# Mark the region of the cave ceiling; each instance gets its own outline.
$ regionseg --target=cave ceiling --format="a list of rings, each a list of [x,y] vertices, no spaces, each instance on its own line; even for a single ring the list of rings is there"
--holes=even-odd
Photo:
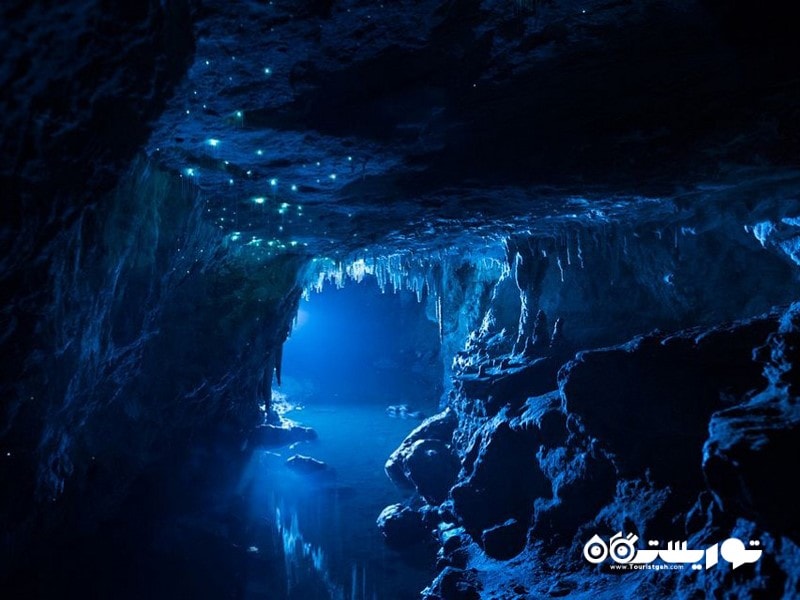
[[[194,13],[195,55],[187,74],[155,125],[145,152],[157,164],[177,174],[199,192],[207,215],[234,243],[306,248],[312,254],[402,250],[433,251],[456,247],[481,248],[513,232],[554,229],[572,222],[661,222],[713,219],[731,204],[794,195],[800,182],[795,168],[798,145],[798,81],[784,57],[797,44],[775,15],[750,15],[722,2],[449,2],[430,0],[418,2],[205,2]]]

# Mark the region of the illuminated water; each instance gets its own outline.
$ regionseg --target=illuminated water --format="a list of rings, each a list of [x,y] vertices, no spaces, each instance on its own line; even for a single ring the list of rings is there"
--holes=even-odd
[[[437,324],[428,315],[429,307],[412,292],[383,293],[373,277],[339,290],[332,286],[302,302],[297,322],[284,351],[283,380],[273,397],[274,406],[279,398],[293,408],[284,416],[316,430],[319,439],[295,447],[256,450],[239,487],[239,493],[249,501],[251,522],[269,523],[274,532],[273,548],[255,548],[253,552],[265,557],[283,556],[288,597],[293,600],[413,600],[433,577],[433,549],[415,548],[404,556],[386,547],[376,526],[376,518],[385,506],[401,501],[408,493],[393,486],[382,469],[387,458],[419,421],[389,416],[385,408],[402,403],[429,416],[436,412],[441,393],[442,371]],[[286,466],[286,459],[295,454],[309,455],[328,464],[333,473],[318,475],[298,474]],[[279,595],[260,588],[245,596],[253,600],[270,600]]]
[[[388,479],[382,470],[385,459],[416,422],[389,417],[380,405],[332,405],[318,404],[288,415],[316,428],[319,434],[319,441],[301,445],[293,450],[261,451],[256,453],[243,483],[248,489],[254,517],[275,521],[286,555],[286,569],[290,598],[312,600],[328,598],[357,600],[368,599],[401,600],[415,598],[432,577],[432,555],[430,550],[417,550],[405,557],[386,547],[375,525],[375,518],[385,506],[398,501],[404,495]],[[301,453],[323,460],[336,470],[330,477],[297,474],[285,465],[285,459],[295,453]]]

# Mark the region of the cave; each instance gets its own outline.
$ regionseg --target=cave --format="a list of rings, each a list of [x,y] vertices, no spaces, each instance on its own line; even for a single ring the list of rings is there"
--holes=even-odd
[[[521,600],[547,598],[800,598],[800,530],[792,485],[800,443],[800,169],[800,84],[792,58],[800,50],[790,6],[709,0],[428,0],[379,4],[352,0],[148,0],[141,3],[8,1],[0,9],[4,50],[0,80],[3,216],[0,222],[0,591],[10,598],[226,598],[250,600]]]

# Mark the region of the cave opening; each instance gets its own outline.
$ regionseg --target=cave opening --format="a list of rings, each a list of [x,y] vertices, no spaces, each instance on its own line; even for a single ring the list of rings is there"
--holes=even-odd
[[[368,276],[359,282],[326,286],[319,292],[310,292],[300,304],[292,330],[283,350],[282,380],[273,387],[271,411],[284,427],[310,428],[315,434],[282,447],[262,447],[255,450],[240,484],[250,492],[252,517],[273,521],[285,563],[286,597],[307,599],[411,597],[429,581],[433,573],[434,551],[423,545],[415,553],[400,552],[387,545],[375,523],[382,509],[398,501],[412,502],[413,492],[396,487],[383,470],[387,457],[422,420],[438,411],[443,389],[443,366],[438,327],[435,318],[436,299],[425,291],[381,289],[375,277]]]

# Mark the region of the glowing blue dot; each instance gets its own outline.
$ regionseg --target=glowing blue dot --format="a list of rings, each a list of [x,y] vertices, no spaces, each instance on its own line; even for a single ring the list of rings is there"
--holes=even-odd
[[[217,147],[220,143],[220,140],[212,138],[211,138],[206,141],[206,142],[209,146],[213,147]]]
[[[259,156],[263,155],[263,151],[260,149],[259,148],[256,152],[257,155]]]
[[[293,239],[290,243],[290,245],[294,247],[295,246],[297,246],[298,242],[294,240]]]
[[[243,112],[241,111],[236,111],[235,114],[236,117],[241,119],[243,116]]]
[[[264,72],[266,75],[270,75],[271,73],[271,69],[269,68],[264,68]]]
[[[194,168],[186,168],[184,172],[188,177],[192,177],[195,175],[195,171]]]
[[[294,183],[291,187],[291,190],[296,192],[298,189],[297,185],[295,184]]]
[[[320,166],[321,164],[318,160],[316,163],[316,166]]]
[[[352,156],[348,156],[347,159],[348,161],[352,161],[353,160]]]
[[[257,204],[261,205],[265,203],[265,198],[263,197],[254,197],[252,201],[256,204]]]
[[[330,174],[328,178],[335,181],[337,177],[336,174]]]
[[[190,109],[189,111],[188,108],[185,112],[188,116],[190,113]]]
[[[271,178],[269,182],[272,187],[276,186],[278,182],[277,179],[273,178],[272,180]]]
[[[205,60],[205,63],[207,66],[210,65],[210,61],[209,60]]]
[[[281,204],[281,208],[284,209],[288,208],[290,205],[287,203],[285,202]]]
[[[252,174],[252,170],[247,170],[246,173],[247,176],[251,176]]]
[[[234,184],[234,180],[233,179],[229,179],[228,181],[229,185],[233,185]]]

